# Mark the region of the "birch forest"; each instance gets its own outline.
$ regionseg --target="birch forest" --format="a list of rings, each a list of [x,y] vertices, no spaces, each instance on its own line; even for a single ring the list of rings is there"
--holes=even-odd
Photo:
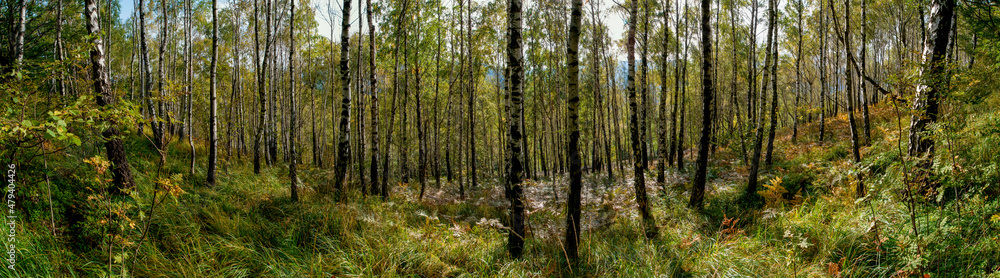
[[[0,160],[5,171],[0,277],[1000,277],[1000,109],[1000,1],[983,0],[0,0]]]

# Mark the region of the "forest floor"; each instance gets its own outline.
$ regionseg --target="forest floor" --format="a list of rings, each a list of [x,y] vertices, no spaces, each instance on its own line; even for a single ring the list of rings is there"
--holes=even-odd
[[[257,176],[246,159],[224,161],[217,187],[205,188],[187,174],[187,142],[171,143],[168,157],[186,157],[169,161],[159,172],[158,157],[142,139],[128,140],[129,149],[146,149],[131,157],[142,196],[149,196],[154,184],[164,189],[157,199],[136,197],[134,208],[126,205],[114,243],[103,239],[107,229],[82,234],[83,227],[100,227],[114,209],[102,210],[94,190],[57,193],[58,205],[55,213],[62,216],[53,238],[46,206],[40,206],[19,239],[22,249],[17,272],[0,271],[10,277],[97,277],[111,274],[141,277],[358,277],[381,276],[451,277],[540,277],[563,276],[604,277],[922,277],[1000,277],[1000,202],[988,193],[962,199],[963,206],[922,204],[916,207],[917,220],[912,220],[901,177],[906,168],[898,163],[901,125],[908,119],[897,117],[892,107],[884,104],[872,108],[872,145],[862,148],[863,168],[850,163],[850,136],[845,113],[827,120],[826,130],[834,136],[821,144],[817,142],[818,120],[800,125],[798,143],[791,143],[791,130],[779,130],[775,144],[775,165],[760,178],[766,205],[758,209],[745,208],[736,202],[745,187],[747,170],[737,150],[719,149],[711,159],[705,210],[698,212],[686,208],[689,176],[693,171],[693,149],[688,151],[686,173],[668,169],[665,188],[656,184],[656,161],[646,178],[659,237],[647,240],[641,232],[631,175],[616,172],[613,181],[602,173],[587,173],[584,178],[581,260],[576,268],[568,269],[563,249],[566,175],[526,182],[527,237],[525,257],[515,260],[507,256],[505,219],[508,205],[499,181],[483,181],[478,187],[466,188],[467,198],[460,199],[457,184],[428,182],[426,195],[419,201],[419,184],[395,184],[388,202],[350,192],[341,203],[313,190],[326,184],[329,170],[303,167],[301,200],[294,204],[289,198],[286,166],[269,167]],[[95,175],[86,167],[78,167],[55,185]],[[868,198],[853,198],[859,170],[868,188]],[[917,226],[921,236],[913,236],[913,226]]]

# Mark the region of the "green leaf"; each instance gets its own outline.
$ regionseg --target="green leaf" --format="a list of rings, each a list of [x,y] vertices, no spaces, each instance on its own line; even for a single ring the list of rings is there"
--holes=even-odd
[[[57,136],[57,134],[51,129],[47,129],[46,131],[47,135],[51,137],[52,138],[58,137]]]
[[[71,142],[77,146],[79,146],[82,144],[81,139],[77,136],[73,134],[70,134],[69,133]]]
[[[32,127],[32,123],[31,121],[26,119],[21,122],[21,126],[22,125],[26,127]]]

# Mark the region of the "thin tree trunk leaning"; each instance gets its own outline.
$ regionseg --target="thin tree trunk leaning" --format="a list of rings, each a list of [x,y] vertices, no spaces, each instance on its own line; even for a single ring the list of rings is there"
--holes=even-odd
[[[382,171],[383,171],[380,188],[381,192],[380,193],[384,201],[388,199],[388,192],[389,188],[388,184],[389,170],[389,157],[391,149],[392,132],[395,128],[395,116],[397,108],[398,96],[398,92],[394,90],[390,111],[386,135],[385,137],[386,147],[382,157]]]
[[[395,128],[395,117],[398,99],[398,86],[396,85],[397,74],[399,67],[399,48],[394,48],[393,52],[395,62],[393,68],[393,96],[389,115],[388,124],[385,137],[386,147],[382,157],[382,166],[381,193],[383,200],[387,200],[389,187],[388,188],[389,165],[389,157],[391,149],[392,135]],[[406,7],[408,7],[408,1],[404,0],[402,4],[403,8],[401,13],[397,18],[396,30],[397,34],[402,32],[402,24],[403,20],[406,16]],[[396,35],[395,39],[398,45],[400,35]]]
[[[234,112],[239,113],[238,108],[238,95],[240,95],[239,78],[239,72],[240,68],[239,63],[240,59],[233,59],[231,67],[230,99],[227,106],[226,127],[226,140],[224,144],[226,151],[226,156],[231,158],[233,149],[236,143],[234,132],[234,124],[238,115],[234,115]],[[240,9],[232,9],[230,21],[234,26],[238,25]],[[239,44],[236,40],[231,48],[232,52],[231,57],[239,57]],[[240,38],[240,28],[233,28],[234,37]]]
[[[750,168],[747,186],[742,200],[745,205],[753,207],[760,205],[761,197],[757,194],[758,180],[758,176],[762,151],[764,128],[763,113],[758,117],[756,117],[755,138],[753,146],[754,152],[750,162]],[[765,49],[765,62],[762,81],[762,89],[760,93],[760,101],[759,105],[762,112],[767,104],[766,94],[768,87],[769,74],[770,63],[774,61],[770,47],[773,43],[774,37],[774,29],[771,27],[776,23],[772,20],[769,20],[768,25],[767,41]],[[773,18],[769,15],[775,12],[773,4],[769,0],[768,19]],[[776,103],[771,104],[776,106]]]
[[[100,35],[99,15],[96,0],[85,0],[86,27],[93,46],[90,50],[91,72],[93,80],[93,88],[97,96],[96,101],[99,107],[114,106],[115,99],[110,88],[109,78],[106,68],[104,46]],[[113,187],[110,191],[116,195],[123,196],[134,187],[135,183],[133,179],[123,143],[120,137],[120,132],[114,119],[105,119],[110,124],[102,133],[102,137],[107,140],[104,144],[107,156],[112,163]]]
[[[860,166],[861,160],[859,149],[860,144],[856,120],[854,111],[855,103],[857,100],[853,78],[854,73],[848,69],[849,66],[845,64],[845,72],[847,88],[847,98],[849,126],[851,136],[852,150],[855,166]],[[845,18],[844,41],[845,51],[851,51],[850,20],[851,9],[850,8],[850,0],[844,0],[845,10]],[[865,196],[865,186],[860,171],[857,175],[857,183],[855,191],[856,197],[860,198]],[[847,62],[852,63],[853,61]]]
[[[852,152],[855,165],[860,164],[861,160],[859,149],[860,144],[854,112],[854,106],[857,96],[855,95],[853,77],[854,73],[850,69],[852,63],[856,67],[853,61],[853,55],[851,54],[850,25],[850,0],[844,0],[845,10],[845,28],[842,36],[839,35],[839,24],[833,1],[830,0],[831,11],[834,21],[835,29],[838,29],[838,35],[844,45],[848,60],[845,64],[845,82],[847,89],[847,108],[852,147]],[[855,192],[857,198],[865,197],[865,186],[863,182],[861,172],[856,175],[857,181]]]
[[[825,6],[820,0],[820,16],[822,17],[820,27],[820,62],[819,67],[820,77],[820,105],[819,109],[820,113],[819,136],[818,140],[821,145],[824,142],[825,138],[826,104],[826,96],[828,88],[826,70],[826,64],[827,58],[826,54],[827,46],[827,18],[826,20],[827,14],[825,10]]]
[[[410,87],[409,83],[410,73],[410,47],[405,47],[409,45],[409,17],[401,17],[401,30],[403,55],[402,53],[403,60],[402,73],[403,71],[402,94],[401,125],[399,136],[397,163],[399,170],[399,174],[400,182],[408,185],[410,176],[409,165],[409,121],[409,97]],[[404,10],[409,8],[409,2],[407,1],[402,4]]]
[[[271,14],[268,8],[265,12],[265,25],[266,31],[264,55],[262,61],[255,60],[255,64],[260,66],[257,71],[257,82],[258,100],[260,107],[258,112],[259,116],[258,121],[258,129],[255,136],[254,149],[254,155],[253,166],[255,174],[260,174],[262,156],[266,156],[264,148],[265,142],[264,143],[267,122],[265,117],[267,113],[267,102],[265,82],[268,67],[270,38],[270,22]],[[254,24],[254,30],[255,42],[258,41],[259,31],[259,21],[255,15]],[[260,47],[259,42],[255,44],[255,52],[260,53]],[[255,14],[257,14],[257,3],[255,0]],[[269,6],[269,0],[265,0]]]
[[[270,91],[268,104],[270,113],[267,114],[269,126],[267,125],[268,131],[266,132],[267,140],[268,166],[278,162],[278,135],[277,130],[279,119],[276,118],[278,109],[277,92],[279,82],[278,78],[274,78],[277,74],[277,67],[278,63],[276,55],[268,55],[270,66],[268,70],[270,70],[269,79],[273,79],[268,88]],[[276,26],[268,24],[268,32],[277,33]],[[268,13],[272,12],[271,3],[268,8]],[[273,36],[268,36],[273,39]]]
[[[680,93],[680,98],[675,101],[678,102],[679,108],[678,114],[680,118],[678,124],[677,130],[678,134],[676,153],[677,172],[684,172],[684,153],[685,141],[684,137],[685,131],[686,100],[687,78],[687,65],[689,42],[688,44],[689,16],[689,8],[687,3],[685,2],[684,10],[683,14],[684,18],[684,33],[685,41],[684,45],[683,56],[680,61],[681,65],[680,82],[681,82]]]
[[[730,98],[733,105],[731,115],[730,117],[735,118],[736,124],[737,127],[731,132],[731,136],[736,136],[734,134],[739,134],[739,153],[743,159],[744,163],[749,161],[746,146],[746,136],[744,136],[745,129],[744,122],[740,116],[739,118],[739,106],[737,90],[738,68],[737,53],[738,47],[732,47],[731,56],[731,60],[732,72],[730,86],[731,87]],[[737,27],[735,14],[737,14],[734,1],[729,1],[729,10],[731,29],[731,44],[735,45],[737,42]]]
[[[63,0],[58,0],[57,3],[56,30],[56,37],[54,43],[54,51],[55,57],[61,67],[65,57],[62,38],[63,20]],[[56,76],[55,88],[61,97],[66,97],[64,70],[61,68]]]
[[[646,140],[648,135],[648,94],[648,62],[647,55],[648,51],[649,15],[648,1],[643,1],[643,29],[642,38],[641,61],[640,67],[641,69],[641,76],[639,92],[639,97],[641,98],[640,107],[640,127],[641,157],[644,169],[648,169],[649,165],[648,160],[648,145]]]
[[[681,63],[685,63],[680,58],[680,35],[681,30],[680,17],[681,15],[678,1],[678,11],[675,15],[675,29],[674,36],[675,41],[674,56],[674,88],[672,98],[673,99],[670,120],[671,133],[669,142],[668,165],[675,165],[677,157],[677,136],[678,132],[677,123],[677,117],[679,105],[679,98],[681,74]]]
[[[159,114],[164,116],[168,123],[167,113],[164,113],[164,98],[166,95],[164,84],[165,73],[164,62],[168,34],[167,31],[167,1],[161,1],[161,16],[162,22],[161,31],[159,35],[160,39],[160,43],[158,47],[158,78],[157,85],[158,95],[162,97],[157,101]],[[165,162],[166,156],[165,152],[166,142],[164,125],[163,122],[158,121],[152,124],[158,126],[153,130],[158,130],[161,132],[153,139],[155,144],[160,151],[161,162]]]
[[[151,84],[151,73],[149,61],[148,46],[146,41],[145,12],[145,0],[140,0],[138,4],[139,6],[139,11],[140,45],[142,57],[142,68],[143,76],[142,83],[143,97],[146,103],[146,109],[149,114],[149,124],[154,138],[160,138],[160,134],[157,115],[154,106],[150,90]],[[153,140],[154,147],[159,148],[158,140]]]
[[[349,129],[348,124],[350,111],[350,90],[348,73],[349,67],[349,37],[351,0],[345,0],[343,6],[342,20],[340,68],[340,77],[342,89],[342,97],[338,144],[337,151],[337,160],[334,172],[333,188],[340,194],[346,175],[347,163],[350,158],[350,154],[348,136]]]
[[[862,108],[863,117],[864,137],[863,145],[867,146],[871,144],[871,127],[868,98],[868,86],[864,81],[860,81],[861,89],[860,97]],[[860,60],[861,60],[861,77],[863,80],[863,76],[867,70],[867,61],[868,51],[867,47],[868,43],[867,28],[868,30],[867,15],[867,0],[862,0],[862,20],[861,37],[862,51]],[[952,42],[954,45],[954,40]]]
[[[580,134],[578,120],[579,96],[579,52],[580,29],[582,13],[582,0],[573,0],[571,5],[569,34],[567,51],[568,67],[567,75],[568,99],[568,117],[569,139],[567,150],[569,159],[570,192],[567,199],[566,237],[565,242],[567,256],[572,264],[578,260],[578,249],[580,237],[581,197],[582,184],[581,161],[579,150],[579,140]]]
[[[769,68],[764,70],[770,70],[771,94],[772,98],[771,103],[770,124],[769,124],[767,148],[766,149],[764,164],[769,170],[772,164],[772,157],[774,145],[774,141],[777,123],[778,97],[777,76],[778,52],[778,45],[777,38],[778,36],[777,11],[771,12],[769,21],[771,26],[769,31],[772,35],[769,48],[771,53],[770,55],[772,60]],[[772,10],[777,10],[776,0],[770,0],[770,5]]]
[[[921,71],[921,81],[917,88],[917,92],[912,107],[914,113],[911,117],[910,126],[908,155],[918,157],[917,166],[919,173],[913,176],[913,181],[922,184],[924,193],[931,193],[936,190],[936,186],[930,177],[935,147],[934,139],[928,132],[928,125],[937,121],[939,106],[939,95],[945,92],[948,75],[945,63],[952,22],[956,4],[956,0],[932,0],[928,38],[924,41],[923,58],[924,66]]]
[[[415,65],[415,76],[416,82],[414,95],[416,108],[416,125],[418,136],[418,180],[420,184],[420,190],[419,199],[421,200],[424,195],[426,187],[426,151],[427,143],[423,120],[421,100],[421,85],[420,62],[420,49],[419,47],[415,49],[416,53]],[[422,26],[419,20],[421,12],[420,7],[420,1],[417,1],[416,15],[418,19],[417,28],[417,41],[421,41],[421,37],[420,37]]]
[[[187,132],[190,150],[190,165],[189,174],[193,176],[194,174],[196,163],[196,151],[193,141],[194,135],[193,122],[193,99],[194,95],[193,86],[193,56],[192,35],[191,35],[193,23],[192,17],[193,13],[192,0],[186,0],[186,13],[185,36],[186,60],[186,90],[188,95],[187,100],[187,124],[188,130]]]
[[[713,72],[712,49],[710,17],[711,0],[701,0],[702,60],[702,102],[703,106],[702,127],[701,137],[699,141],[699,146],[696,170],[688,207],[700,210],[703,207],[705,188],[707,177],[707,167],[712,127],[711,107],[715,91],[714,87]]]
[[[802,78],[801,67],[802,53],[803,35],[804,31],[803,26],[803,18],[804,8],[801,0],[796,1],[797,23],[797,33],[798,33],[795,65],[796,69],[795,94],[794,106],[792,115],[793,119],[792,137],[791,139],[793,144],[797,142],[798,133],[799,109],[798,111],[802,86]]]
[[[759,17],[758,14],[758,3],[756,0],[751,2],[751,22],[750,31],[748,35],[749,44],[748,63],[747,77],[748,83],[748,90],[747,99],[748,107],[747,112],[748,126],[752,125],[756,126],[758,122],[758,106],[762,107],[761,104],[756,103],[755,95],[757,88],[757,49],[757,22]]]
[[[593,28],[593,50],[594,58],[592,58],[594,78],[594,90],[596,102],[597,114],[600,118],[603,139],[602,143],[604,147],[604,154],[607,176],[607,180],[614,180],[614,164],[612,161],[611,149],[612,143],[609,133],[610,127],[608,116],[610,108],[606,95],[602,93],[601,79],[603,79],[602,73],[601,58],[603,54],[603,42],[604,31],[598,28]],[[591,1],[591,25],[596,26],[600,25],[598,20],[600,12],[597,1]]]
[[[616,149],[616,153],[618,157],[626,157],[627,155],[624,146],[621,142],[621,125],[618,117],[619,113],[611,113],[611,111],[621,111],[617,83],[618,69],[618,63],[614,61],[609,55],[602,55],[608,57],[608,72],[611,77],[611,93],[609,99],[611,103],[608,108],[607,114],[611,117],[614,124],[614,134]],[[623,163],[617,163],[619,173],[621,173],[624,177],[624,170],[626,165]],[[604,47],[602,53],[605,54],[609,53],[607,46]]]
[[[440,163],[440,123],[438,115],[439,109],[439,99],[440,89],[439,85],[440,79],[440,63],[442,40],[441,30],[444,28],[437,28],[436,31],[435,71],[434,94],[433,114],[434,124],[434,144],[433,148],[434,160],[434,176],[436,180],[436,185],[439,190],[441,186]],[[439,25],[441,21],[441,9],[443,5],[439,2],[437,5],[436,21]]]
[[[366,196],[372,192],[368,192],[364,186],[366,184],[364,164],[365,160],[364,135],[364,96],[363,67],[364,67],[362,51],[363,41],[364,17],[361,13],[364,9],[362,1],[357,1],[359,28],[355,50],[356,54],[355,58],[356,72],[354,76],[355,89],[354,93],[355,101],[354,107],[356,123],[353,138],[356,138],[353,143],[354,147],[353,152],[354,154],[353,159],[356,167],[356,183],[363,195]]]
[[[467,41],[469,44],[465,49],[468,54],[464,55],[468,58],[467,67],[468,74],[467,78],[469,94],[468,104],[469,106],[467,111],[468,115],[469,131],[469,136],[468,147],[470,154],[469,158],[470,168],[469,177],[470,175],[471,188],[477,187],[478,183],[476,138],[475,125],[475,118],[474,109],[476,89],[475,68],[473,68],[472,43],[472,10],[474,2],[470,1],[467,7],[467,14],[466,18],[467,22]],[[519,11],[521,7],[520,1],[518,7]]]
[[[521,130],[518,125],[520,123],[522,96],[523,62],[521,30],[522,22],[522,0],[509,0],[507,10],[508,32],[507,49],[507,77],[509,81],[507,90],[510,101],[506,109],[508,115],[507,166],[505,195],[511,201],[510,224],[511,230],[508,236],[508,251],[513,258],[520,258],[523,251],[525,222],[523,192],[521,185],[523,178],[523,172],[521,143],[522,137]]]
[[[212,50],[210,72],[210,129],[209,133],[210,139],[210,148],[208,162],[207,184],[211,187],[215,185],[216,179],[217,156],[218,150],[218,127],[217,118],[218,114],[217,103],[217,94],[216,90],[217,82],[218,39],[218,23],[217,19],[218,13],[217,4],[218,0],[212,0]]]
[[[317,133],[317,121],[316,112],[317,108],[316,99],[316,90],[312,89],[309,89],[310,94],[309,95],[311,118],[311,126],[310,130],[311,134],[311,143],[312,163],[314,167],[322,168],[322,154],[320,146],[319,136]],[[312,49],[314,44],[313,39],[307,39],[308,48]],[[313,52],[309,52],[309,55],[306,59],[308,65],[309,65],[308,61],[313,61]],[[316,72],[315,68],[311,66],[307,66],[307,72]],[[307,84],[316,84],[316,78],[310,78]]]
[[[642,217],[645,236],[650,239],[654,238],[659,234],[649,207],[646,191],[642,154],[640,133],[639,110],[636,93],[635,50],[636,34],[636,24],[629,24],[627,43],[628,69],[627,86],[630,110],[630,125],[633,171],[634,169],[634,186],[638,208]],[[630,1],[629,22],[633,23],[637,22],[637,16],[638,0]]]
[[[716,94],[713,98],[711,113],[712,120],[717,122],[712,124],[712,128],[710,131],[710,155],[714,155],[718,149],[719,141],[719,136],[720,130],[724,125],[719,116],[720,102],[720,97]],[[721,0],[715,0],[716,8],[716,18],[714,30],[715,30],[714,37],[712,43],[714,46],[715,51],[712,55],[713,65],[719,65],[720,44],[721,26],[720,28],[722,5]],[[714,66],[712,69],[712,77],[718,77],[719,66]],[[713,83],[713,88],[717,90],[721,86]],[[717,82],[717,78],[713,78],[713,82]]]

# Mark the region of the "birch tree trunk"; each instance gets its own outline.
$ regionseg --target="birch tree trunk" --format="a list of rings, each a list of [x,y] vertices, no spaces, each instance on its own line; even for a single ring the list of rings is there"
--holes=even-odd
[[[638,105],[636,93],[635,51],[637,19],[638,0],[631,0],[629,10],[629,21],[627,41],[628,69],[627,86],[630,110],[630,127],[633,169],[634,173],[634,187],[637,205],[643,222],[645,236],[650,239],[655,238],[658,232],[655,222],[649,208],[648,197],[646,192],[644,168],[642,158],[642,151],[640,133],[641,126],[638,118],[640,111]]]
[[[850,132],[851,136],[852,150],[855,166],[859,166],[861,162],[861,158],[859,150],[859,138],[854,108],[857,100],[857,96],[855,92],[855,84],[853,79],[854,73],[849,68],[850,66],[845,63],[845,72],[847,88],[847,106]],[[850,5],[850,0],[844,0],[845,10],[845,21],[844,38],[845,54],[852,51],[850,31],[850,18],[851,12]],[[865,196],[865,186],[860,173],[856,176],[858,178],[855,190],[856,197],[860,198]],[[853,63],[852,60],[847,63]]]
[[[193,9],[192,4],[193,0],[185,0],[186,10],[185,37],[186,59],[186,72],[185,76],[186,80],[187,102],[187,124],[188,130],[187,132],[190,150],[190,165],[189,174],[193,175],[195,170],[196,162],[196,152],[193,140],[194,136],[193,103],[194,94],[193,87],[193,54],[192,37]]]
[[[770,42],[769,50],[772,61],[769,68],[765,69],[770,71],[771,93],[772,98],[771,103],[770,121],[768,133],[768,140],[766,150],[764,164],[769,170],[772,164],[772,157],[774,146],[774,142],[778,116],[777,112],[778,108],[777,65],[779,61],[778,50],[778,40],[777,5],[776,0],[770,0],[771,11],[769,17],[770,32],[773,36]]]
[[[701,0],[701,23],[702,67],[702,103],[703,107],[702,112],[702,127],[697,160],[697,166],[689,202],[688,207],[700,210],[703,206],[704,195],[707,176],[707,167],[710,144],[712,125],[712,104],[715,91],[713,78],[712,43],[711,39],[712,37],[710,10],[711,0]]]
[[[581,197],[582,182],[581,161],[579,150],[579,140],[580,134],[578,120],[579,96],[579,51],[580,29],[582,13],[582,0],[573,0],[571,5],[569,33],[567,51],[568,69],[567,73],[568,101],[568,117],[569,139],[567,148],[570,180],[569,186],[570,192],[567,199],[566,234],[565,243],[567,255],[572,264],[578,260],[578,249],[580,237]],[[510,128],[517,128],[513,124]]]
[[[952,22],[956,4],[956,0],[932,0],[928,37],[924,42],[923,57],[923,67],[921,71],[921,79],[912,107],[914,113],[911,117],[910,123],[908,155],[918,157],[917,164],[918,172],[912,181],[923,184],[925,190],[930,191],[937,188],[930,179],[931,171],[935,149],[934,139],[928,132],[928,126],[937,121],[939,109],[939,95],[944,93],[946,89],[946,81],[949,77],[945,65]]]
[[[217,120],[218,114],[217,91],[216,93],[217,81],[218,39],[218,4],[218,0],[212,0],[212,48],[210,72],[210,129],[209,133],[210,139],[210,148],[208,162],[207,184],[214,187],[216,180],[216,171],[218,156],[218,124]]]
[[[351,0],[345,0],[343,5],[341,41],[340,76],[342,91],[341,114],[340,114],[338,146],[337,149],[338,157],[335,168],[333,184],[335,190],[339,192],[342,188],[346,176],[347,164],[350,156],[348,136],[349,128],[348,126],[350,110],[350,82],[348,74],[349,66],[349,36]]]
[[[93,80],[93,88],[97,96],[96,101],[99,107],[105,108],[110,106],[114,106],[115,98],[112,94],[105,60],[105,52],[100,29],[98,7],[95,0],[85,0],[86,27],[93,46],[90,50],[91,73]],[[112,173],[114,187],[110,190],[113,194],[121,196],[133,188],[135,184],[131,172],[124,145],[120,137],[121,133],[117,128],[117,122],[113,119],[104,119],[110,124],[101,134],[106,141],[104,144],[107,156],[112,163]]]
[[[507,69],[509,83],[507,89],[509,102],[506,110],[508,117],[508,134],[506,150],[507,158],[505,186],[506,196],[511,201],[510,222],[511,231],[508,235],[508,251],[513,258],[520,258],[524,249],[525,208],[522,185],[523,173],[521,142],[522,138],[521,129],[518,125],[520,121],[522,105],[523,56],[522,51],[522,0],[509,0],[507,8]]]
[[[23,62],[24,52],[24,39],[26,31],[26,23],[27,19],[26,15],[27,7],[27,0],[18,0],[18,24],[15,33],[14,47],[13,47],[15,59],[15,67],[17,71],[21,70]],[[101,27],[97,27],[98,31]]]
[[[759,206],[761,198],[757,193],[759,169],[762,152],[764,130],[763,111],[760,116],[756,117],[755,138],[753,144],[753,153],[750,163],[750,168],[747,187],[742,198],[744,203],[749,206]],[[762,89],[759,95],[761,112],[766,106],[767,102],[766,94],[768,86],[770,63],[774,62],[770,48],[774,39],[774,31],[771,27],[776,22],[769,20],[768,27],[767,40],[765,50],[765,62],[762,81]],[[770,13],[775,12],[773,5],[769,4],[768,14],[771,19]],[[756,37],[751,39],[756,45]]]
[[[819,70],[820,88],[819,92],[820,104],[819,110],[820,112],[819,135],[818,141],[821,145],[825,140],[825,126],[827,110],[826,107],[827,92],[828,88],[826,71],[827,55],[827,19],[825,4],[820,1],[820,28],[819,32],[820,46],[820,57]]]
[[[667,70],[666,70],[668,51],[667,53],[669,38],[668,34],[669,10],[670,3],[665,1],[664,6],[664,10],[662,14],[663,20],[663,35],[660,66],[660,77],[661,81],[660,88],[660,97],[658,121],[659,132],[658,137],[659,160],[657,164],[658,175],[657,176],[657,183],[662,189],[666,189],[665,179],[668,157],[668,151],[667,144],[668,138],[666,125],[667,121],[666,115],[667,113],[667,94],[666,90],[667,78]]]
[[[378,176],[377,167],[378,163],[379,143],[378,131],[379,127],[378,114],[378,94],[377,81],[375,75],[375,50],[374,35],[375,31],[372,19],[372,7],[371,0],[367,0],[366,5],[369,33],[369,83],[371,91],[371,103],[370,105],[372,126],[370,130],[371,135],[370,157],[371,162],[370,166],[369,187],[371,193],[378,194],[382,191],[378,191]]]
[[[797,30],[798,34],[797,41],[795,67],[796,71],[795,92],[795,97],[793,111],[792,115],[793,117],[792,138],[791,139],[793,144],[797,142],[798,133],[799,111],[798,112],[802,86],[802,74],[801,69],[802,51],[804,27],[803,26],[803,17],[804,9],[802,0],[798,0],[795,4],[797,15]]]
[[[290,9],[289,36],[290,40],[289,53],[289,76],[290,118],[290,124],[289,128],[291,132],[289,137],[289,168],[290,190],[291,198],[292,202],[298,202],[297,173],[297,137],[298,133],[297,116],[297,110],[295,90],[296,83],[295,66],[295,0],[290,0]]]
[[[149,120],[150,126],[154,139],[154,147],[159,148],[159,140],[155,139],[160,137],[159,122],[151,93],[151,74],[149,58],[149,52],[146,37],[145,16],[146,18],[145,4],[145,0],[140,0],[138,4],[139,6],[139,15],[140,15],[138,24],[140,29],[140,45],[142,57],[142,66],[143,78],[142,83],[143,97],[146,103],[146,108],[149,115]]]

